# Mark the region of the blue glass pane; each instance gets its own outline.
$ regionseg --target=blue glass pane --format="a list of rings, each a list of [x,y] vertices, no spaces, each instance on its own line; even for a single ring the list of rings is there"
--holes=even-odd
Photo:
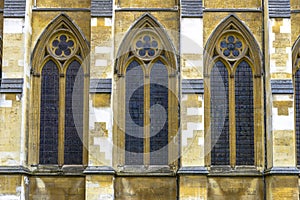
[[[58,46],[59,42],[58,40],[54,40],[52,43],[53,46],[56,47]]]
[[[142,40],[141,42],[140,40],[136,42],[136,46],[139,48],[141,48],[143,45]]]
[[[61,41],[58,46],[62,51],[65,51],[68,47],[68,43],[64,41]]]
[[[139,56],[143,56],[142,57],[146,55],[146,51],[144,49],[140,49],[142,50],[139,50]]]
[[[143,39],[144,41],[149,42],[150,41],[150,37],[148,36],[144,36]]]
[[[158,60],[154,65],[151,71],[150,80],[150,136],[151,134],[150,143],[150,164],[155,165],[164,165],[168,164],[168,73],[166,68],[162,62]]]
[[[142,69],[136,61],[131,62],[126,71],[126,88],[125,115],[126,119],[125,128],[126,132],[125,137],[125,165],[142,165],[144,157],[143,158],[144,148],[144,74]]]
[[[228,41],[229,43],[233,43],[235,39],[234,38],[233,36],[228,36]]]
[[[82,141],[83,133],[83,102],[84,92],[83,94],[84,86],[84,77],[82,68],[80,67],[80,63],[74,60],[69,66],[66,73],[65,104],[65,122],[64,153],[64,164],[82,164],[82,159],[83,145]]]
[[[210,81],[210,93],[211,97],[210,108],[210,118],[211,122],[210,126],[211,130],[211,165],[229,165],[230,158],[229,145],[229,116],[228,93],[228,89],[229,85],[228,78],[228,74],[227,70],[225,66],[222,62],[218,61],[214,66],[211,72]]]
[[[300,165],[300,70],[298,70],[295,75],[295,101],[296,119],[296,134],[297,152],[297,165]]]
[[[69,47],[73,47],[74,46],[74,42],[71,40],[69,40],[67,44]]]
[[[223,53],[223,55],[227,57],[228,56],[230,55],[230,52],[227,48]]]
[[[66,41],[67,37],[65,35],[61,35],[60,38],[61,41]]]
[[[39,164],[58,164],[58,126],[59,122],[58,118],[59,112],[59,73],[57,67],[53,61],[48,61],[43,68],[42,72],[41,83],[41,95],[40,118],[40,135],[39,158]]]
[[[228,49],[231,51],[235,49],[235,45],[231,43],[228,44]]]
[[[56,49],[55,52],[56,55],[59,56],[62,54],[62,50],[60,49]]]
[[[152,41],[152,47],[158,47],[158,42],[156,41]]]
[[[236,127],[236,165],[254,165],[254,119],[253,96],[253,90],[252,71],[248,63],[244,61],[239,64],[235,76],[235,105]]]
[[[155,52],[153,49],[150,49],[148,52],[149,57],[150,56],[154,56]]]
[[[234,50],[233,53],[234,56],[239,56],[239,51],[238,50]]]
[[[226,41],[222,41],[220,45],[221,45],[221,48],[227,48],[227,44]]]
[[[242,43],[239,41],[238,40],[235,44],[236,49],[237,48],[241,48],[242,47]]]

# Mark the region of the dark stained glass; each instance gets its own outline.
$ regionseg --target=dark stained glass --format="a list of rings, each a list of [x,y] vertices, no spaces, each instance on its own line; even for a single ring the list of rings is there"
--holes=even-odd
[[[0,36],[0,86],[1,88],[1,84],[2,80],[1,82],[2,76],[2,39]]]
[[[42,72],[41,85],[41,94],[40,117],[40,134],[39,157],[39,164],[58,164],[58,131],[59,117],[58,119],[59,113],[59,72],[57,67],[53,61],[48,61],[43,68]]]
[[[83,71],[79,62],[73,61],[68,67],[66,74],[65,100],[65,117],[64,154],[64,164],[82,164],[82,159],[83,145],[82,141],[83,133],[83,106],[84,96],[83,92],[84,86],[84,78]]]
[[[295,75],[295,99],[296,121],[296,135],[297,153],[297,165],[300,165],[300,70],[297,70],[296,74]]]
[[[143,157],[144,149],[144,74],[142,69],[138,62],[135,61],[131,62],[126,71],[126,86],[125,117],[126,121],[125,126],[126,133],[125,138],[125,165],[142,165],[144,162],[144,155]]]
[[[235,106],[236,128],[236,165],[254,165],[254,120],[253,97],[253,89],[252,72],[251,68],[247,62],[242,61],[237,68],[235,76]]]
[[[210,97],[211,95],[210,104],[210,113],[211,117],[210,118],[211,122],[210,126],[211,132],[211,165],[229,165],[230,158],[229,145],[229,115],[228,92],[229,85],[228,80],[228,73],[226,68],[224,64],[219,60],[214,66],[211,72],[210,79]]]
[[[156,53],[158,49],[158,43],[154,37],[149,35],[146,35],[142,37],[135,43],[137,54],[142,57],[148,56],[149,57],[153,57]]]
[[[157,165],[168,164],[168,73],[166,68],[161,61],[156,62],[151,70],[150,81],[150,137],[151,135],[150,142],[150,164]]]

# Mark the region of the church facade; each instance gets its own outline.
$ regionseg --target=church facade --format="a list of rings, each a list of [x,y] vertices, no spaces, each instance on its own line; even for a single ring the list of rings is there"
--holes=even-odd
[[[156,199],[173,200],[210,199],[214,200],[233,199],[299,199],[300,133],[300,21],[300,2],[296,0],[251,0],[247,1],[225,0],[74,0],[65,1],[50,0],[5,0],[0,2],[1,65],[0,70],[0,200],[38,200],[42,199],[77,200],[137,200]]]

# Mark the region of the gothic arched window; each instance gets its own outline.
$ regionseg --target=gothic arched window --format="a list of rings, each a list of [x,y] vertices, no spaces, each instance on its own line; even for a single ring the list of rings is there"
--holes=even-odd
[[[164,31],[155,21],[151,16],[147,15],[139,20],[125,38],[122,43],[118,54],[117,69],[117,87],[116,96],[117,101],[116,110],[118,119],[115,127],[117,138],[116,145],[117,143],[118,160],[115,161],[115,165],[129,167],[127,166],[150,165],[154,166],[161,165],[175,165],[178,154],[173,150],[177,144],[170,143],[170,139],[174,137],[177,133],[178,127],[178,106],[176,94],[176,64],[172,46]],[[172,85],[168,84],[171,82],[175,83]],[[124,109],[120,106],[124,104]]]
[[[32,143],[37,145],[31,145],[31,150],[35,152],[37,156],[30,158],[30,162],[42,165],[82,165],[85,163],[86,153],[84,146],[84,134],[85,130],[84,117],[84,108],[87,101],[85,89],[87,68],[83,61],[87,55],[87,51],[88,47],[80,32],[68,17],[64,15],[60,15],[52,22],[42,35],[35,49],[33,56],[32,72],[34,84],[33,96],[35,97],[32,102],[34,109],[34,118],[39,122],[34,125]]]
[[[296,113],[295,114],[296,136],[297,155],[297,165],[300,165],[300,71],[298,68],[294,75],[295,93],[295,109]]]
[[[258,119],[263,120],[263,100],[254,101],[255,96],[259,99],[263,99],[263,89],[262,85],[260,56],[258,47],[253,37],[241,22],[235,16],[230,16],[219,26],[208,41],[209,41],[205,50],[205,81],[208,85],[205,95],[205,102],[209,103],[205,112],[209,114],[205,123],[205,130],[210,136],[210,141],[206,159],[208,164],[212,166],[229,165],[233,167],[248,165],[252,166],[256,165],[263,166],[263,159],[262,154],[258,156],[258,152],[264,151],[261,145],[256,145],[256,142],[262,142],[263,136],[263,123],[254,123]],[[254,112],[254,107],[258,108],[258,112]],[[254,85],[258,86],[255,89]]]
[[[292,59],[293,57],[293,63],[294,91],[294,95],[295,101],[294,99],[295,107],[295,125],[296,141],[297,165],[299,168],[300,162],[300,69],[299,71],[300,65],[300,56],[299,52],[300,46],[299,37],[298,39],[293,47],[293,54]]]

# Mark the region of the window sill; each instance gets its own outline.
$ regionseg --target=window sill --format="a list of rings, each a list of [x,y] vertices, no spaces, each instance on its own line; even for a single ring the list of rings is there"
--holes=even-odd
[[[119,166],[118,168],[117,175],[120,176],[175,176],[176,174],[175,170],[170,167],[171,166],[165,165],[153,165],[149,166],[139,165],[127,165],[123,166]]]
[[[263,174],[263,172],[259,170],[256,166],[236,166],[233,168],[230,166],[212,166],[208,168],[209,173],[208,176],[262,176]]]
[[[36,166],[32,166],[32,174],[35,175],[78,175],[83,175],[83,172],[85,167],[82,165],[65,165],[61,167],[62,166],[54,165],[38,165]]]

